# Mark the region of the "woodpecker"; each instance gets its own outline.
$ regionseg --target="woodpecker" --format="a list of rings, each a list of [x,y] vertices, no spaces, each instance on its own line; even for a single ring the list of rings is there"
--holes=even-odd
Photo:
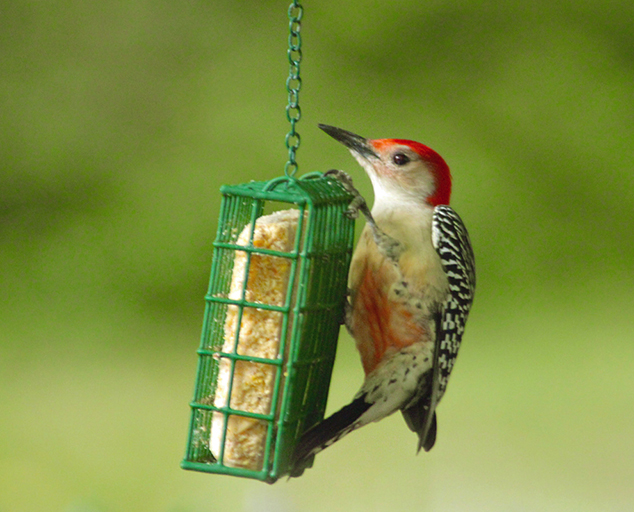
[[[418,449],[430,450],[434,446],[437,431],[436,408],[445,391],[456,358],[475,291],[475,260],[467,231],[460,217],[449,205],[452,184],[449,167],[439,154],[421,143],[402,139],[367,139],[346,130],[319,124],[320,129],[347,147],[369,176],[374,190],[375,200],[371,211],[345,172],[334,170],[327,173],[338,178],[354,197],[347,214],[354,216],[364,214],[366,223],[352,258],[349,276],[349,290],[345,310],[345,324],[355,341],[365,374],[364,384],[351,403],[305,432],[300,438],[293,453],[291,476],[299,476],[311,465],[314,455],[356,429],[400,410],[409,428],[418,435]]]

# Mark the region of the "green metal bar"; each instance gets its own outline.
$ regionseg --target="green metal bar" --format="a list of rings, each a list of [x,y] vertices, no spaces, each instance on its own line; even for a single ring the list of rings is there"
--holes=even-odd
[[[257,471],[240,468],[233,468],[229,466],[211,465],[197,462],[183,461],[181,464],[182,469],[224,474],[241,477],[252,478],[272,483],[267,471]]]
[[[220,188],[222,193],[228,193],[233,195],[263,200],[275,201],[298,205],[305,204],[305,199],[299,195],[290,196],[288,191],[281,192],[276,190],[275,191],[245,190],[241,188],[234,188],[230,186],[224,186]]]
[[[272,421],[275,415],[271,414],[266,415],[258,413],[254,413],[237,409],[233,409],[225,406],[221,407],[216,406],[209,404],[204,404],[196,402],[190,402],[191,407],[202,410],[206,410],[225,413],[227,415],[232,415],[267,421]]]
[[[270,421],[267,421],[267,427],[266,440],[264,445],[263,466],[263,470],[266,470],[270,477],[275,473],[274,468],[277,462],[276,459],[276,454],[274,450],[272,455],[271,452],[273,446],[272,439],[273,433],[277,431],[275,427],[275,417],[274,414]],[[275,404],[275,402],[272,402],[272,408]],[[272,480],[276,480],[275,476]]]
[[[248,253],[252,253],[272,256],[289,259],[298,259],[299,254],[273,250],[264,248],[251,247],[243,245],[219,242],[214,242],[212,247],[238,251],[242,251]],[[344,250],[339,251],[335,251],[328,253],[331,255],[336,255],[348,252]],[[310,256],[318,254],[320,252],[312,250],[305,253]]]
[[[263,191],[267,192],[272,191],[279,185],[284,184],[288,185],[293,183],[297,180],[293,177],[289,176],[285,176],[283,177],[278,177],[271,180],[267,182],[263,189]]]
[[[315,357],[310,359],[301,359],[294,362],[294,366],[297,368],[298,367],[312,365],[319,363],[326,362],[333,360],[334,362],[334,357],[324,356],[319,357]]]
[[[306,174],[301,177],[300,180],[304,180],[317,179],[322,177],[323,173],[318,171],[314,171]]]
[[[233,305],[238,306],[250,307],[258,309],[276,311],[284,313],[288,311],[288,308],[284,306],[277,306],[268,304],[251,302],[244,300],[234,299],[230,299],[222,297],[212,296],[206,296],[205,299],[210,302],[214,302]]]
[[[324,303],[317,305],[308,305],[304,306],[301,310],[303,312],[319,311],[326,312],[338,308],[340,304],[332,302],[330,303]]]
[[[220,248],[246,252],[247,253],[253,253],[273,256],[290,259],[295,259],[299,256],[295,255],[297,254],[280,251],[273,250],[264,248],[260,248],[235,244],[218,242],[214,242],[212,246]]]
[[[215,351],[203,349],[196,350],[199,355],[205,355],[214,357],[232,359],[238,361],[244,361],[265,364],[269,364],[273,366],[281,366],[283,363],[283,359],[274,359],[262,358],[254,356],[237,354],[238,353],[230,353],[219,351]]]

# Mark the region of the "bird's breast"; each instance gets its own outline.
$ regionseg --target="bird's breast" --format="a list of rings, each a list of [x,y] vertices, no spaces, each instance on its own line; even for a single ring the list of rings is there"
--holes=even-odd
[[[351,327],[366,375],[373,371],[386,357],[412,344],[431,341],[433,327],[430,322],[431,314],[430,307],[437,299],[438,291],[433,283],[438,278],[434,258],[430,261],[420,248],[405,250],[397,262],[387,258],[379,251],[369,231],[363,232],[352,262],[350,281],[352,309]]]

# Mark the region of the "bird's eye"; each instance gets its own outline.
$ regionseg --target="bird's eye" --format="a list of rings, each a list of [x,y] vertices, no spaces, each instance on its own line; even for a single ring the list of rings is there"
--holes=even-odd
[[[395,165],[399,166],[403,166],[410,162],[410,158],[406,155],[403,153],[398,153],[393,156],[392,160]]]

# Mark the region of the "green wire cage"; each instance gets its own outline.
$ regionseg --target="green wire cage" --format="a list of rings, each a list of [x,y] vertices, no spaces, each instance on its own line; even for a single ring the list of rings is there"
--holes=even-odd
[[[344,214],[352,198],[337,180],[317,172],[299,179],[288,177],[221,188],[222,202],[205,311],[187,447],[182,465],[184,469],[254,478],[271,483],[290,471],[290,458],[297,439],[308,428],[323,419],[343,310],[354,234],[354,221]]]

